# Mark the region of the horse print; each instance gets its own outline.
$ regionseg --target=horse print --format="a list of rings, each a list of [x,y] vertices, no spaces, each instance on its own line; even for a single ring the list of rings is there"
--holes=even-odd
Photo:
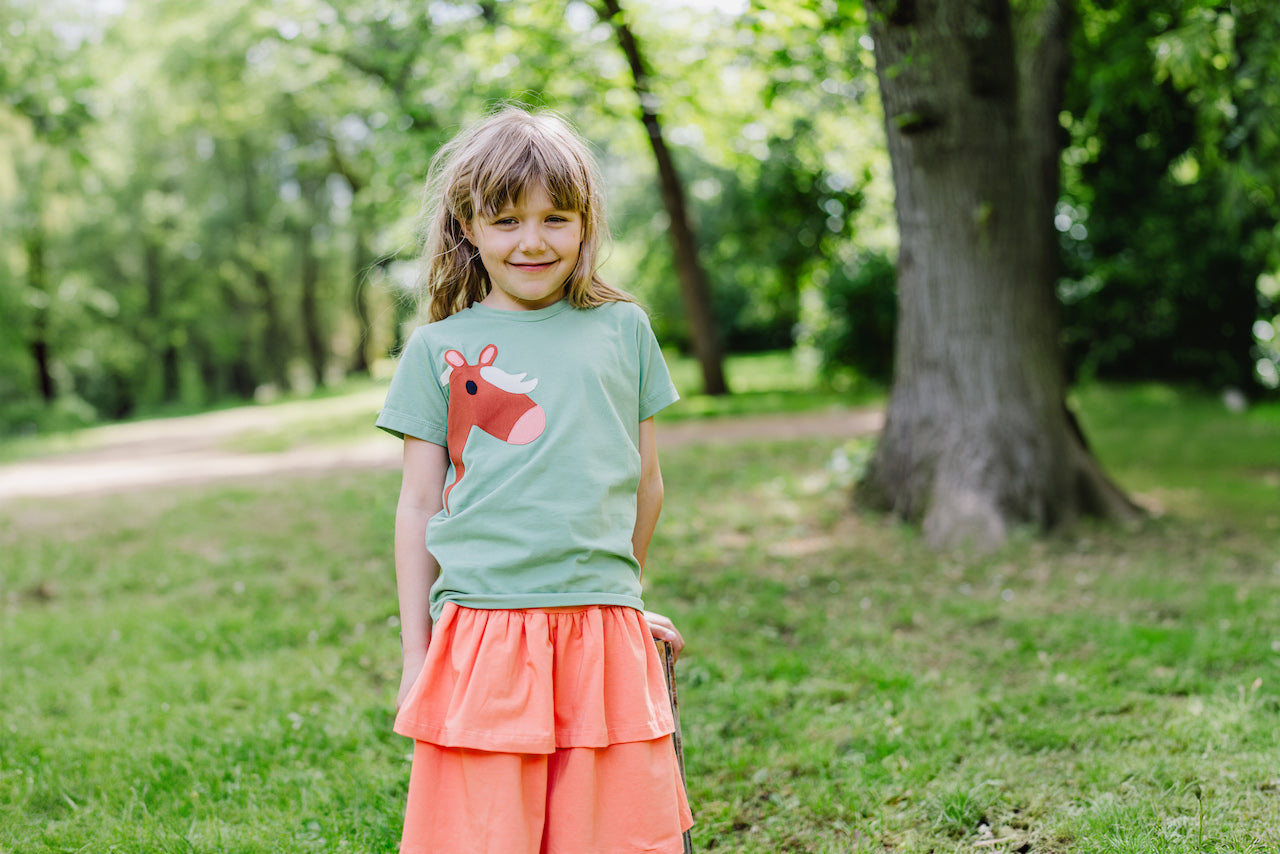
[[[449,493],[464,476],[463,450],[473,427],[511,445],[527,445],[541,436],[546,424],[545,411],[527,395],[537,387],[537,379],[525,380],[526,373],[514,375],[493,366],[498,351],[496,345],[490,344],[483,348],[475,365],[470,365],[458,350],[449,350],[443,355],[448,366],[441,376],[441,382],[449,386],[449,403],[447,431],[447,447],[455,472],[454,480],[444,490],[444,505],[447,513]]]

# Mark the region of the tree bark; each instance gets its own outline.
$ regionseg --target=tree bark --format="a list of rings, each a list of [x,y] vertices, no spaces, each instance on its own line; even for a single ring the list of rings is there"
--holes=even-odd
[[[677,275],[680,281],[683,302],[689,324],[693,348],[702,370],[705,393],[713,395],[727,394],[729,390],[723,371],[723,344],[712,306],[709,282],[698,258],[697,240],[687,209],[683,186],[664,138],[654,96],[649,85],[649,74],[638,44],[623,16],[618,0],[602,0],[598,15],[613,27],[631,70],[636,94],[640,102],[641,116],[655,157],[664,206],[670,220],[668,231],[672,244]]]
[[[368,352],[369,339],[372,331],[372,319],[367,301],[368,284],[377,263],[369,241],[369,236],[372,226],[361,202],[361,194],[367,185],[366,177],[356,171],[341,153],[333,136],[327,140],[331,170],[344,178],[352,194],[352,224],[354,235],[354,244],[352,254],[352,290],[350,296],[350,305],[357,327],[357,336],[347,368],[347,374],[370,374],[371,362]]]
[[[1004,541],[1011,526],[1026,524],[1049,530],[1086,515],[1130,519],[1139,511],[1107,478],[1086,447],[1066,406],[1056,294],[1057,257],[1051,218],[1058,193],[1059,131],[1057,117],[1068,58],[1069,0],[1042,0],[1015,22],[1008,0],[867,0],[895,185],[899,231],[899,317],[893,385],[883,434],[858,490],[859,501],[921,523],[930,544],[943,548],[966,544],[989,549]]]
[[[243,227],[247,235],[247,256],[244,260],[259,301],[258,306],[265,323],[260,341],[261,365],[252,369],[254,389],[261,381],[264,372],[280,391],[287,391],[290,386],[288,364],[291,347],[282,321],[273,283],[267,272],[261,236],[265,226],[260,217],[256,200],[256,176],[254,172],[254,152],[246,139],[239,139],[242,197]],[[244,370],[237,369],[234,384],[238,391],[245,386]]]
[[[33,317],[30,324],[29,351],[34,365],[41,396],[45,404],[52,404],[57,396],[57,388],[53,377],[51,347],[50,317],[53,298],[49,290],[46,260],[46,236],[40,213],[35,216],[35,225],[28,231],[24,243],[27,265],[28,286],[38,295],[34,303]]]
[[[160,384],[160,399],[166,403],[175,402],[180,396],[180,376],[178,354],[174,339],[175,332],[171,325],[165,290],[165,281],[162,266],[162,248],[160,242],[153,238],[146,238],[143,251],[145,278],[148,297],[147,318],[148,345],[153,359],[153,367],[158,365],[161,371]]]
[[[356,323],[357,331],[356,338],[347,368],[347,373],[368,375],[372,369],[368,351],[373,322],[367,300],[367,294],[370,280],[377,266],[376,258],[370,246],[367,227],[362,217],[356,216],[354,234],[352,290],[350,296],[351,311]]]
[[[316,254],[313,227],[310,222],[302,222],[298,232],[298,244],[300,268],[300,315],[304,339],[314,383],[317,388],[324,386],[327,367],[327,352],[320,307],[319,290],[321,278],[320,262]]]

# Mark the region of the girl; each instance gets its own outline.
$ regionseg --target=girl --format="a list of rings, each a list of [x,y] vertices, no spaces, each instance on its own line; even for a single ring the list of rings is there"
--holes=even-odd
[[[405,347],[377,425],[404,439],[403,481],[396,516],[395,551],[404,663],[395,732],[416,739],[401,852],[405,854],[623,854],[682,851],[682,832],[693,824],[669,735],[674,727],[654,637],[684,645],[669,619],[642,610],[640,576],[664,496],[652,416],[678,398],[645,314],[628,296],[604,283],[595,272],[605,223],[596,167],[583,141],[560,118],[507,107],[459,136],[432,161],[425,275],[431,323],[416,330]]]

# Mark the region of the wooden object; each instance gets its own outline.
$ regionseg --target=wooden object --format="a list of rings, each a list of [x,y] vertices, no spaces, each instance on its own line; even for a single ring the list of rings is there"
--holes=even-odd
[[[679,712],[679,704],[675,673],[675,659],[673,647],[670,642],[663,640],[657,640],[658,645],[661,652],[664,674],[669,694],[674,722],[673,743],[682,781],[686,780],[681,726]],[[685,830],[683,836],[683,848],[684,854],[692,854],[693,850],[690,830]]]

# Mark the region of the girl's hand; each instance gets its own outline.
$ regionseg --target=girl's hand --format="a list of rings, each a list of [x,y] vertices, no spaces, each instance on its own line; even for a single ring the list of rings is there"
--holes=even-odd
[[[420,674],[426,657],[421,657],[411,661],[409,656],[405,656],[402,672],[401,682],[398,691],[394,710],[398,713],[413,686]]]
[[[683,638],[670,619],[660,614],[650,611],[645,611],[644,615],[653,638],[668,641],[673,646],[673,654],[675,658],[679,657],[685,645]]]

